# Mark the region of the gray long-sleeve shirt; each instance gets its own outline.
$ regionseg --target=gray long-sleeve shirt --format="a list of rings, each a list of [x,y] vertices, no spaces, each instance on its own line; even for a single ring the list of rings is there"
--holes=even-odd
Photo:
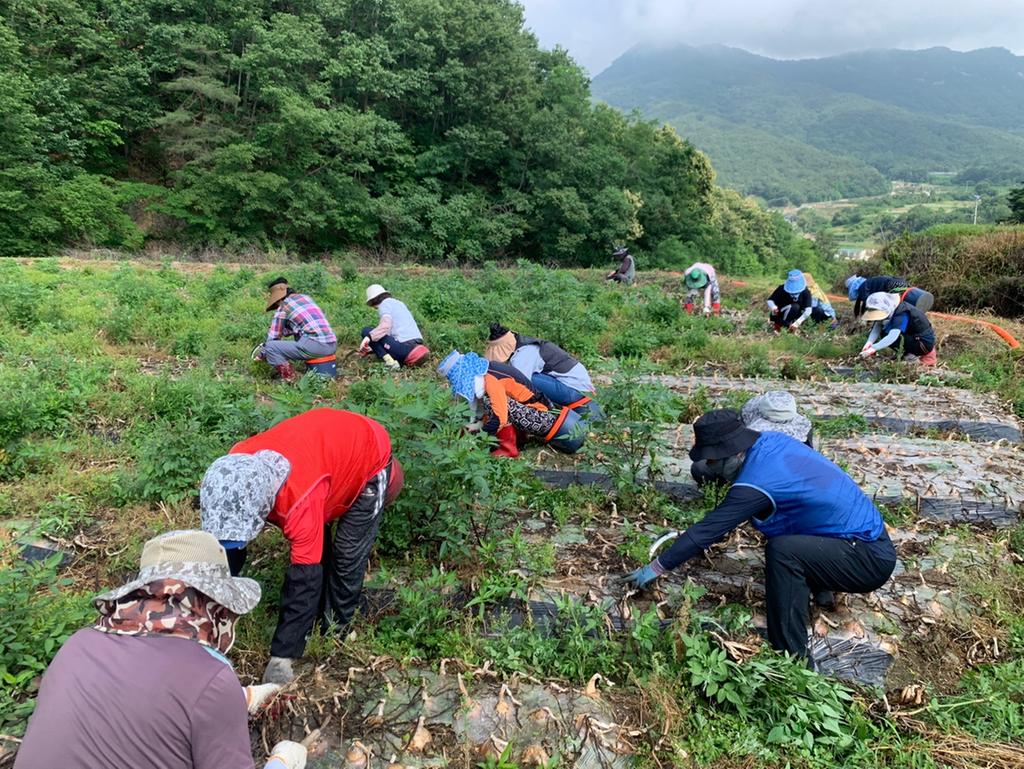
[[[75,633],[61,648],[42,679],[37,705],[15,760],[15,769],[210,769],[253,769],[244,692],[232,668],[190,639],[165,636],[118,636],[86,628]]]

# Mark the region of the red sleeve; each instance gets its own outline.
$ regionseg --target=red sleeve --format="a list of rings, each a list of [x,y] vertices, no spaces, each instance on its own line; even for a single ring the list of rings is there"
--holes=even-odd
[[[330,488],[330,477],[324,477],[290,510],[282,528],[283,533],[290,543],[291,549],[291,563],[297,565],[321,564],[323,544],[323,531],[326,519],[325,506]]]

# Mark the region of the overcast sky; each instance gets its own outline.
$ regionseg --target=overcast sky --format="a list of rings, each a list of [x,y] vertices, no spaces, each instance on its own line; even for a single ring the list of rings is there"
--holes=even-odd
[[[923,48],[943,45],[959,51],[999,45],[1024,55],[1024,0],[520,0],[526,10],[527,25],[536,33],[544,47],[564,46],[594,76],[623,52],[638,42],[707,44],[721,43],[780,58],[821,56],[871,48]]]

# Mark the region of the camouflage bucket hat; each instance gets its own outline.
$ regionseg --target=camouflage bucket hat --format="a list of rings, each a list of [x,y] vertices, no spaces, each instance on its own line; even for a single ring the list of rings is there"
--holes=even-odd
[[[149,540],[143,547],[137,578],[116,589],[96,596],[92,603],[99,609],[102,603],[118,601],[154,581],[165,579],[178,579],[239,616],[250,612],[259,602],[261,595],[260,585],[255,580],[231,576],[225,551],[213,535],[202,531],[185,530],[168,532]]]

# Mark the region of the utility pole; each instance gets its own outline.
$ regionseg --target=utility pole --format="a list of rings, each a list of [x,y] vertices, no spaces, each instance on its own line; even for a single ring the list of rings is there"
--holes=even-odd
[[[978,209],[981,198],[979,195],[975,195],[975,204],[973,218],[973,224],[976,225],[977,223]]]

